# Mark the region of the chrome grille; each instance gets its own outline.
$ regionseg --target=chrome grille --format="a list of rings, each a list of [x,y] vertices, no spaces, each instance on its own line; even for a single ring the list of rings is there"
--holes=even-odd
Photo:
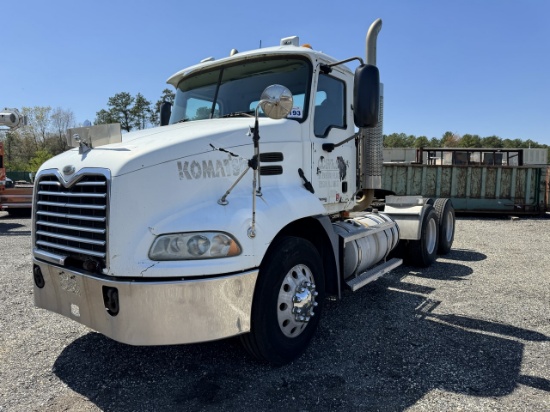
[[[108,201],[107,178],[102,175],[85,175],[69,187],[64,187],[56,175],[46,175],[39,180],[37,187],[35,210],[35,247],[41,250],[66,257],[65,261],[67,266],[77,266],[89,270],[100,270],[106,267]],[[85,266],[87,261],[94,264]]]

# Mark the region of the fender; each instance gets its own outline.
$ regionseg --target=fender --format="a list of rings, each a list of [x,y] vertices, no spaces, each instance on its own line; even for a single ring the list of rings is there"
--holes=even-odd
[[[426,205],[433,205],[434,200],[430,198],[424,198],[420,196],[386,196],[386,204],[384,209],[384,213],[389,215],[398,225],[401,240],[420,240],[422,224],[427,209]]]

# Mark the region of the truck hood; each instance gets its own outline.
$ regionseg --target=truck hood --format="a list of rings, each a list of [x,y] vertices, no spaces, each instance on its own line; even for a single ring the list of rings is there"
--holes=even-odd
[[[42,165],[41,170],[50,169],[56,169],[60,171],[67,166],[73,166],[76,171],[87,167],[106,168],[110,170],[113,177],[119,176],[139,170],[152,167],[159,164],[213,151],[213,147],[226,149],[244,157],[249,157],[251,153],[252,139],[248,134],[249,130],[254,124],[254,118],[233,118],[229,119],[214,119],[195,121],[122,134],[122,142],[95,148],[83,154],[78,154],[78,148],[72,149],[49,160]],[[300,140],[300,125],[297,121],[288,119],[274,120],[267,118],[260,118],[260,129],[261,143],[292,141]]]

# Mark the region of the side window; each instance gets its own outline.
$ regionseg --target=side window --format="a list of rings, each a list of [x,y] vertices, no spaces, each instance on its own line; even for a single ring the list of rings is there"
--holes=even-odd
[[[314,123],[314,134],[318,137],[326,137],[329,131],[332,127],[341,128],[345,128],[345,85],[343,81],[322,73],[319,76],[315,102]]]

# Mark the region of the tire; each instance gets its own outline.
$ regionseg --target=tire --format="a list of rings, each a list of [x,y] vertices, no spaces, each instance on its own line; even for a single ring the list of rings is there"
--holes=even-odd
[[[438,253],[442,255],[448,254],[451,250],[454,239],[455,229],[455,212],[450,199],[444,198],[435,199],[434,207],[438,216],[440,228],[439,231],[439,240]]]
[[[251,324],[251,332],[241,336],[241,340],[246,350],[257,359],[276,365],[283,365],[300,356],[306,349],[317,328],[322,310],[324,295],[324,274],[322,260],[317,250],[312,243],[302,238],[287,236],[279,239],[271,247],[261,265],[252,305]],[[297,309],[302,310],[302,315],[292,312]],[[303,320],[297,319],[303,315]],[[302,302],[298,301],[301,296]]]
[[[427,209],[423,217],[421,229],[421,239],[409,242],[408,257],[409,264],[420,267],[429,267],[437,258],[439,234],[439,220],[436,212],[433,206],[427,205]]]

